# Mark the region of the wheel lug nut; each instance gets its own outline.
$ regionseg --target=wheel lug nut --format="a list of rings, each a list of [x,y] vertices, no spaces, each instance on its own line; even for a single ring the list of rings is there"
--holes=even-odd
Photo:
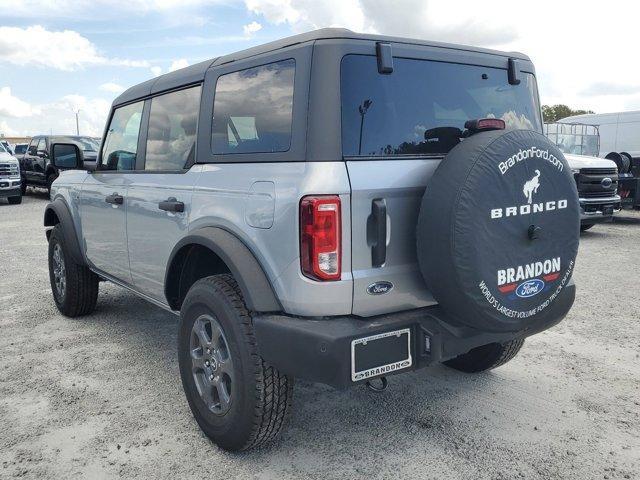
[[[214,378],[214,375],[210,375],[209,378],[210,380],[214,380],[215,376]]]
[[[210,366],[210,362],[209,361],[205,361],[205,364],[208,368]]]

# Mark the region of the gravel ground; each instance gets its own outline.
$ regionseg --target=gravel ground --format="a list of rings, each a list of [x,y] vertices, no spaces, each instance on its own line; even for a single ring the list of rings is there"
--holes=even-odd
[[[51,297],[46,264],[46,243],[41,222],[46,196],[30,194],[19,207],[0,203],[0,477],[51,478],[366,478],[510,479],[519,478],[640,478],[640,317],[637,282],[639,278],[640,212],[625,212],[616,224],[597,226],[583,235],[575,276],[579,296],[567,319],[552,329],[528,340],[520,354],[511,363],[487,374],[465,375],[440,366],[390,378],[387,392],[375,395],[362,387],[342,391],[303,382],[296,383],[293,417],[280,442],[269,448],[241,454],[225,454],[201,434],[188,409],[179,378],[176,351],[177,318],[113,285],[102,284],[96,312],[87,318],[69,319],[58,314]]]

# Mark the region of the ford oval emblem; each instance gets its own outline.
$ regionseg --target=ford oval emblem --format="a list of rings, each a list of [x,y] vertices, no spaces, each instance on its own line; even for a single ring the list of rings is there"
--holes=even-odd
[[[382,295],[390,292],[394,287],[393,283],[386,281],[380,281],[372,284],[367,287],[367,293],[371,295]]]
[[[545,284],[544,280],[538,279],[532,279],[521,283],[516,290],[516,295],[522,298],[526,298],[534,296],[544,290]]]
[[[610,177],[606,177],[601,180],[601,185],[602,187],[607,189],[611,187],[613,182],[611,178]]]

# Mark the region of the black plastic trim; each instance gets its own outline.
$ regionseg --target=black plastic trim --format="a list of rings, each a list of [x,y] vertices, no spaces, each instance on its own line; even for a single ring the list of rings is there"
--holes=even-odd
[[[203,227],[192,232],[177,243],[169,257],[165,277],[165,295],[169,304],[173,308],[177,307],[172,290],[176,286],[174,276],[178,275],[174,261],[179,251],[190,245],[198,245],[206,247],[214,253],[224,262],[239,285],[248,308],[253,311],[264,312],[275,312],[283,310],[274,293],[270,283],[264,271],[255,257],[242,241],[228,231],[215,227]]]
[[[67,204],[62,198],[58,198],[45,206],[44,223],[44,227],[53,227],[56,225],[54,215],[58,218],[59,222],[62,226],[62,230],[65,242],[70,251],[74,261],[81,265],[87,265],[86,259],[80,245],[71,213]],[[47,234],[47,241],[50,235]]]

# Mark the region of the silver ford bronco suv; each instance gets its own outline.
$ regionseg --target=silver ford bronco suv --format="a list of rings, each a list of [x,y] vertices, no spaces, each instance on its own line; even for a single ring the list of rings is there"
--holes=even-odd
[[[201,429],[223,449],[242,450],[270,441],[281,431],[290,410],[294,377],[342,388],[365,383],[378,391],[387,385],[386,377],[441,363],[464,372],[483,372],[514,358],[525,338],[555,325],[567,314],[576,296],[572,276],[579,242],[580,210],[574,178],[562,153],[544,136],[534,68],[527,56],[462,46],[355,33],[340,29],[325,29],[288,38],[190,66],[130,88],[113,102],[96,165],[83,164],[82,153],[75,144],[54,143],[51,159],[62,172],[53,185],[44,220],[49,247],[49,269],[54,301],[64,316],[88,315],[95,309],[100,281],[112,282],[179,316],[178,359],[186,399]]]

